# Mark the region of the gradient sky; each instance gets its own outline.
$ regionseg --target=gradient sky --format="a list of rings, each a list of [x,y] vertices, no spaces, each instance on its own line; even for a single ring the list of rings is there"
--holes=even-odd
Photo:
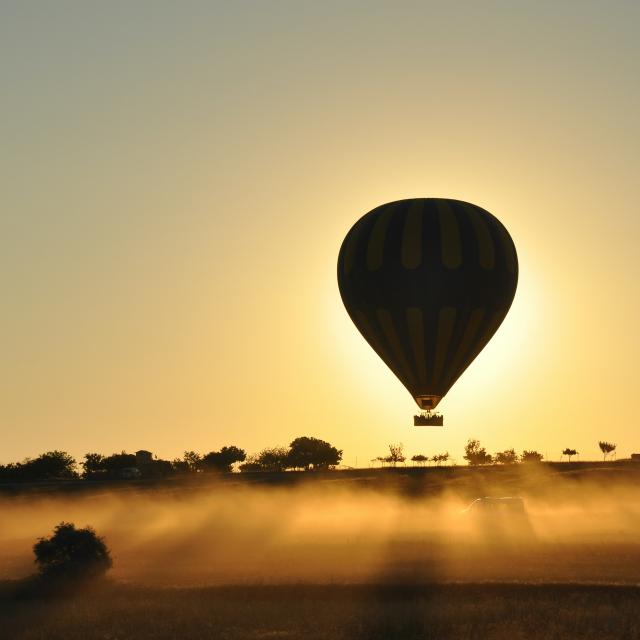
[[[534,448],[555,459],[567,445],[595,458],[599,438],[619,443],[619,456],[640,450],[637,417],[640,297],[638,293],[640,222],[637,203],[640,147],[640,5],[636,2],[20,2],[3,2],[0,14],[1,141],[0,308],[2,319],[0,374],[0,463],[56,448],[75,454],[149,448],[163,458],[235,444],[252,452],[308,434],[328,440],[344,450],[344,464],[362,466],[393,442],[403,442],[407,454],[449,452],[461,463],[464,441],[475,436],[490,450]],[[513,307],[497,334],[440,405],[446,420],[444,429],[414,429],[412,398],[359,335],[341,304],[335,274],[339,244],[355,220],[380,203],[408,197],[449,197],[473,202],[497,215],[510,231],[520,255],[520,281]]]

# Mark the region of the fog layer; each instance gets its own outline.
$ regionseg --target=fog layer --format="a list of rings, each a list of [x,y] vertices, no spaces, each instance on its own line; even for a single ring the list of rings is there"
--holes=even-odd
[[[398,474],[393,484],[377,480],[350,484],[335,474],[335,480],[310,481],[287,487],[253,486],[248,483],[209,485],[170,491],[165,488],[138,490],[123,488],[87,491],[79,495],[22,495],[0,498],[0,578],[19,578],[34,572],[32,546],[38,537],[49,535],[56,524],[67,520],[79,526],[91,525],[105,538],[114,558],[113,579],[138,583],[168,585],[273,583],[290,582],[473,581],[481,580],[638,583],[640,571],[640,501],[635,478],[612,473],[585,477],[528,471],[505,477],[468,480],[449,472],[437,486],[432,478],[413,481],[409,492]],[[463,511],[475,497],[517,495],[524,499],[525,514]]]

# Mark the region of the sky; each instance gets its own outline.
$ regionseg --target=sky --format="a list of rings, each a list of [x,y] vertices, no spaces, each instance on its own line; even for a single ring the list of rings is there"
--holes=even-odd
[[[640,222],[637,203],[640,139],[640,4],[633,2],[306,2],[68,2],[6,2],[0,6],[0,116],[2,208],[0,215],[0,464],[60,448],[80,458],[84,453],[147,449],[169,460],[187,450],[206,452],[232,443],[252,453],[306,434],[328,440],[344,451],[343,464],[362,467],[400,441],[408,455],[448,452],[461,463],[466,439],[478,438],[489,451],[535,449],[554,460],[566,446],[578,449],[583,459],[597,458],[599,439],[617,442],[619,458],[640,450],[637,420],[640,297],[638,293]],[[494,213],[508,229],[518,250],[521,277],[512,310],[489,344],[441,402],[445,428],[414,429],[415,402],[354,328],[342,304],[336,282],[336,260],[343,237],[360,216],[384,202],[413,197],[448,197],[472,202]]]

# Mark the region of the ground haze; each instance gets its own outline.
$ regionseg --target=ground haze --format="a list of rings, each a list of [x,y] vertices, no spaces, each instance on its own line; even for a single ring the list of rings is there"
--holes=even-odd
[[[530,465],[484,469],[383,470],[352,473],[261,475],[199,478],[191,483],[93,485],[81,491],[26,491],[2,497],[3,526],[0,536],[0,578],[20,579],[33,571],[31,547],[36,538],[47,534],[62,520],[95,527],[107,540],[114,557],[113,579],[151,586],[308,583],[451,582],[497,581],[637,584],[640,564],[640,503],[636,498],[640,467],[621,463],[606,465]],[[483,516],[461,513],[473,498],[485,496],[522,495],[527,510],[522,518],[506,514]]]
[[[430,638],[637,638],[640,632],[635,613],[640,605],[640,503],[636,497],[640,468],[631,463],[534,465],[508,467],[374,470],[347,472],[199,476],[183,481],[120,483],[74,483],[5,488],[0,506],[4,517],[0,538],[0,617],[11,638],[231,638],[363,638],[384,640]],[[31,544],[61,520],[93,525],[111,547],[114,563],[109,583],[65,597],[33,595],[22,579],[34,571]],[[463,512],[475,497],[511,495],[524,498],[525,512]]]

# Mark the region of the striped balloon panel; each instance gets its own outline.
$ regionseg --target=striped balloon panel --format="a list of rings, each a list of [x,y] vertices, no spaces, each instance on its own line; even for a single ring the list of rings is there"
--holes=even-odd
[[[491,338],[504,318],[514,297],[518,274],[518,263],[514,244],[505,228],[493,215],[474,205],[460,201],[440,199],[413,199],[390,203],[377,208],[362,217],[351,229],[343,242],[338,259],[338,282],[343,301],[350,316],[364,337],[414,396],[427,395],[443,396]]]

